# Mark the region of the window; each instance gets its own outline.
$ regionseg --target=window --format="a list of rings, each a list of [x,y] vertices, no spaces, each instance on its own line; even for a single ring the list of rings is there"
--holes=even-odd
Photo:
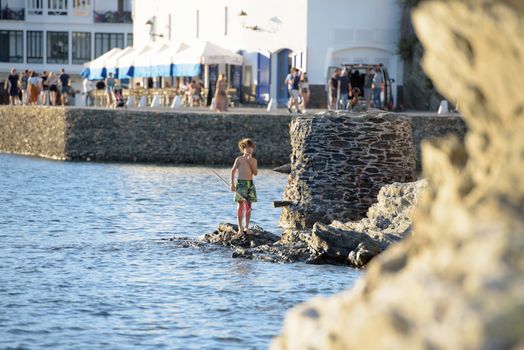
[[[133,44],[133,33],[127,33],[127,45],[125,46],[132,46]]]
[[[73,0],[73,15],[76,16],[89,16],[90,14],[90,0]]]
[[[82,64],[86,62],[91,60],[91,33],[87,32],[72,32],[72,64]]]
[[[0,62],[10,62],[23,63],[23,31],[0,30]]]
[[[124,33],[95,33],[95,57],[99,57],[106,52],[116,47],[120,48],[124,48]]]
[[[68,36],[68,32],[53,32],[49,31],[51,32],[47,32],[47,63],[54,64],[68,64],[68,47],[69,43]]]
[[[31,15],[42,15],[43,7],[43,1],[45,0],[28,0],[28,2],[27,13]]]
[[[27,63],[43,63],[43,31],[27,31]]]
[[[67,15],[67,0],[48,0],[48,14],[51,15]]]

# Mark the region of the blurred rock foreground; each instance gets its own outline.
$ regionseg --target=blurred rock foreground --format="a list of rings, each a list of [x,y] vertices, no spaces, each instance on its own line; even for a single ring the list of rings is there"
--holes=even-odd
[[[417,33],[425,48],[424,68],[441,92],[452,101],[455,97],[470,129],[463,147],[453,137],[438,143],[426,144],[423,149],[424,168],[429,187],[414,217],[414,235],[403,242],[393,246],[370,263],[366,277],[353,289],[331,298],[317,298],[302,304],[291,310],[286,318],[282,332],[271,344],[271,350],[305,349],[524,349],[524,81],[522,74],[524,59],[524,0],[434,0],[422,1],[413,14]]]

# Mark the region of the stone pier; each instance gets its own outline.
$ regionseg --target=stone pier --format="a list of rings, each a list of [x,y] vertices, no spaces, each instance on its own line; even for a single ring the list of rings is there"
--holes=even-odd
[[[293,120],[290,129],[292,149],[291,160],[291,172],[283,198],[293,204],[283,209],[280,224],[285,227],[300,228],[312,227],[315,222],[329,223],[334,220],[347,221],[360,219],[365,216],[368,208],[373,204],[381,187],[394,182],[410,182],[416,179],[415,147],[413,142],[410,118],[388,113],[353,115],[328,112],[320,115],[299,117]]]

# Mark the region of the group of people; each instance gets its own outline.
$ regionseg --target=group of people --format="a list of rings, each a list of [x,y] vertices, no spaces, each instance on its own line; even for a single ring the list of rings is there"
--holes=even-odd
[[[289,94],[289,100],[287,106],[289,112],[293,114],[293,106],[298,114],[304,113],[306,112],[306,108],[310,98],[310,93],[308,77],[306,72],[302,72],[297,68],[292,68],[290,72],[286,77],[285,82],[286,82]]]
[[[110,108],[115,108],[118,106],[123,106],[123,98],[121,86],[119,80],[114,77],[112,72],[109,72],[107,76],[104,80],[101,80],[96,83],[86,78],[83,81],[83,92],[85,96],[85,106],[95,106],[95,90],[104,90],[106,95],[105,103],[105,107]]]
[[[58,75],[53,72],[42,71],[42,75],[35,71],[25,70],[19,75],[13,67],[5,83],[5,88],[9,95],[11,105],[49,105],[53,106],[60,105],[68,105],[69,97],[73,92],[71,90],[71,81],[70,77],[63,68]]]
[[[220,112],[224,112],[228,110],[229,105],[228,88],[228,84],[224,74],[219,74],[215,87],[210,87],[207,97],[207,105],[211,105],[213,110]],[[183,105],[191,107],[200,106],[204,103],[203,92],[205,87],[203,82],[199,79],[193,79],[185,81],[181,81],[180,91],[183,93]]]
[[[363,95],[360,88],[356,86],[352,86],[352,73],[350,69],[344,68],[345,69],[337,68],[331,77],[328,83],[329,97],[329,103],[328,108],[332,110],[346,110],[359,111],[365,109],[359,102],[359,97]],[[381,63],[372,69],[366,67],[363,84],[363,90],[365,101],[365,108],[368,109],[373,105],[373,108],[382,109],[383,107],[381,96],[385,88],[384,81],[381,70]],[[360,76],[359,72],[355,71],[353,75]]]
[[[182,103],[184,106],[191,107],[199,106],[202,104],[203,100],[202,96],[202,92],[204,88],[204,83],[200,80],[195,78],[190,80],[181,80],[179,89],[183,96]]]

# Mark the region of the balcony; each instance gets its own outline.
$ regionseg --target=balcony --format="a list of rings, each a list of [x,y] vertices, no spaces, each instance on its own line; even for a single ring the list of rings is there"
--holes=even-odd
[[[132,15],[131,11],[106,11],[100,12],[94,11],[94,22],[97,23],[132,23]]]
[[[18,9],[14,8],[10,8],[6,7],[0,9],[0,20],[14,20],[21,21],[25,20],[25,10],[24,8]]]

